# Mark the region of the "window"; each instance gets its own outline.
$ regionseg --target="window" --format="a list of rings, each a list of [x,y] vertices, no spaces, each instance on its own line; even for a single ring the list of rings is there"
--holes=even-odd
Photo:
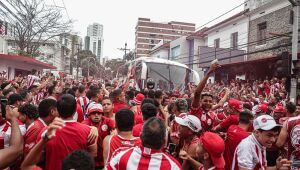
[[[238,48],[238,32],[234,32],[236,33],[232,33],[231,36],[231,48],[235,50],[239,49]]]
[[[93,54],[96,54],[96,42],[93,42]]]
[[[220,38],[216,39],[214,41],[214,47],[216,48],[220,48]]]
[[[171,57],[172,59],[176,59],[180,54],[180,46],[179,45],[177,46],[172,48],[171,51]]]
[[[257,38],[258,44],[259,45],[267,44],[266,43],[266,37],[267,23],[265,22],[258,24]]]

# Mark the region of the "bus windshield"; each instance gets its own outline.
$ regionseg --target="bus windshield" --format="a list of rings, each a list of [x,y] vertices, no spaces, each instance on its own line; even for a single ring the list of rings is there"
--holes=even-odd
[[[153,79],[155,83],[157,88],[167,91],[179,90],[180,91],[184,89],[189,74],[189,70],[186,68],[174,65],[163,64],[159,63],[154,63],[148,62],[147,65],[148,72],[147,73],[147,78],[151,78]]]

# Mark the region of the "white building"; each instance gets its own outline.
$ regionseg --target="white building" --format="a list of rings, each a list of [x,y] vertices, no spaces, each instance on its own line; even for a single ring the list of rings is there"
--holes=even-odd
[[[243,11],[227,19],[226,19],[211,27],[209,27],[205,34],[207,34],[206,41],[206,46],[210,47],[221,48],[230,48],[235,50],[239,49],[240,50],[247,50],[248,37],[249,19],[245,11]]]
[[[102,63],[103,61],[103,45],[104,41],[103,36],[103,25],[97,23],[93,23],[93,24],[88,26],[87,31],[87,35],[85,38],[85,50],[89,50],[92,51],[93,54],[95,54],[99,62]]]
[[[153,50],[149,53],[149,57],[152,57],[166,59],[170,59],[169,56],[170,58],[169,52],[170,46],[170,42],[164,43],[162,42],[164,41],[160,41],[156,46],[151,49]]]

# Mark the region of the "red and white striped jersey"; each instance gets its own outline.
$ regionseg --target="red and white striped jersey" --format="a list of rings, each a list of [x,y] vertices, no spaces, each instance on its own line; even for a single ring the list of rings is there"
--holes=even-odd
[[[108,154],[106,162],[106,164],[108,164],[112,156],[117,154],[119,152],[125,149],[133,147],[138,146],[140,145],[141,141],[139,137],[135,137],[131,139],[125,139],[122,137],[118,135],[114,135],[109,138],[109,147]]]
[[[45,95],[44,91],[42,91],[37,94],[38,95],[33,96],[32,103],[34,105],[38,106],[40,102],[44,99]]]
[[[160,150],[156,150],[148,148],[142,146],[138,147],[139,146],[131,148],[130,148],[119,153],[112,158],[107,166],[107,170],[141,170],[139,169],[146,170],[150,169],[161,170],[181,170],[182,168],[178,161],[176,160],[171,156],[165,153],[164,153]]]
[[[10,122],[6,121],[3,125],[0,125],[0,140],[3,140],[1,141],[0,142],[0,149],[7,148],[9,147],[9,144],[11,136],[11,126]],[[23,137],[26,132],[26,128],[24,124],[23,124],[19,121],[18,120],[19,126],[19,128]]]
[[[40,80],[40,78],[34,75],[28,75],[27,78],[27,88],[31,87],[34,83]]]
[[[84,96],[79,96],[81,97],[76,98],[76,102],[79,103],[80,107],[81,105],[82,111],[84,114],[86,110],[86,108],[87,104],[88,106],[89,100],[88,98]]]
[[[246,138],[241,141],[236,150],[235,153],[232,164],[232,170],[238,170],[240,166],[241,167],[248,169],[255,170],[265,170],[267,166],[266,155],[266,148],[261,145],[257,140],[253,134]]]

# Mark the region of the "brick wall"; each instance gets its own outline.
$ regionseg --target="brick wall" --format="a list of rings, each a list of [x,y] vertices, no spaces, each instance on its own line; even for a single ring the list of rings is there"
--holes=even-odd
[[[248,52],[254,52],[260,50],[268,49],[269,48],[278,46],[286,43],[291,42],[291,38],[286,37],[282,37],[271,40],[266,40],[266,44],[260,45],[256,42],[258,39],[258,24],[265,22],[266,22],[267,26],[266,31],[266,38],[268,39],[274,36],[275,35],[269,34],[272,33],[281,34],[289,32],[293,31],[292,30],[292,26],[289,22],[290,18],[290,10],[293,7],[289,6],[284,8],[283,8],[268,14],[256,19],[252,20],[249,24],[249,39]],[[281,47],[283,48],[272,50],[266,51],[258,53],[248,55],[248,60],[254,60],[269,57],[275,56],[285,50],[289,50],[292,48],[290,47],[284,47],[286,48]],[[288,35],[291,36],[292,34]],[[250,43],[253,42],[255,43]]]

